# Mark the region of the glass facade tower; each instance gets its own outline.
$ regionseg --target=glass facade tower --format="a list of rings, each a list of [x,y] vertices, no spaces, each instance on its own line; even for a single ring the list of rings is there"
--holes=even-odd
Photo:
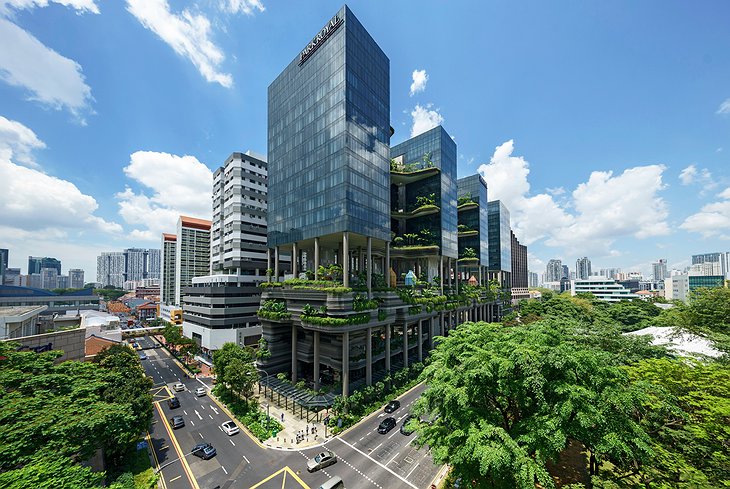
[[[389,59],[345,5],[270,85],[268,91],[268,160],[269,164],[268,245],[274,247],[343,232],[351,232],[383,241],[390,240],[389,201],[389,146],[390,142]]]
[[[498,280],[507,287],[511,287],[510,283],[511,265],[512,260],[511,255],[510,217],[509,210],[500,200],[488,202],[489,242],[489,269],[490,277]]]
[[[479,206],[475,208],[469,204],[463,205],[463,210],[459,210],[459,224],[463,224],[469,231],[463,231],[464,237],[459,236],[459,255],[463,254],[464,249],[470,247],[476,250],[480,265],[487,266],[489,262],[489,238],[487,184],[482,175],[476,174],[457,180],[458,198],[469,198]],[[473,231],[477,231],[476,235]]]

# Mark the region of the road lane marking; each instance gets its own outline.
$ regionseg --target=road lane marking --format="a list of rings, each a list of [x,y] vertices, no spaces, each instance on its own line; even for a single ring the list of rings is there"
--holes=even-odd
[[[234,444],[233,440],[229,439],[230,443],[234,446],[235,446],[235,442]]]
[[[395,430],[397,431],[393,431],[395,432],[387,438],[390,439],[397,434],[399,434],[399,430]]]
[[[417,464],[413,467],[413,468],[407,475],[406,477],[410,477],[410,476],[413,472],[420,464],[421,463]]]
[[[213,416],[209,414],[210,419],[213,419]]]
[[[381,442],[380,444],[373,449],[372,448],[371,452],[375,452],[380,446],[382,446],[383,443]]]
[[[183,410],[184,413],[187,417],[188,414],[186,410]]]
[[[199,418],[199,420],[202,420],[202,416],[199,414],[197,410],[194,411],[195,413]]]
[[[169,445],[165,445],[161,447],[160,450],[160,451],[165,450],[169,448]]]
[[[191,484],[194,489],[200,489],[196,479],[193,475],[189,465],[170,427],[167,423],[163,423],[178,456],[183,466],[183,470]],[[162,409],[159,404],[155,404],[160,415],[160,417],[164,419]]]
[[[190,420],[190,423],[194,426],[195,426],[194,423],[194,421]]]
[[[386,470],[395,476],[414,489],[418,489],[418,487],[413,484],[381,463],[343,439],[337,436],[335,439],[348,446],[359,453],[372,461],[382,468]]]
[[[174,482],[176,480],[181,478],[181,476],[177,476],[171,479],[170,480],[169,482]]]
[[[214,411],[216,415],[219,415],[219,412],[213,405],[209,405],[210,408]]]
[[[200,437],[203,438],[203,437],[202,433],[199,432]]]
[[[204,406],[201,402],[201,408],[204,409],[205,409],[205,404]]]
[[[250,462],[244,454],[243,456],[244,460],[248,463],[250,464]]]
[[[224,466],[221,466],[222,470],[226,473],[227,476],[228,474],[228,473]]]
[[[387,463],[385,464],[388,465],[392,462],[398,457],[399,453],[398,453]]]

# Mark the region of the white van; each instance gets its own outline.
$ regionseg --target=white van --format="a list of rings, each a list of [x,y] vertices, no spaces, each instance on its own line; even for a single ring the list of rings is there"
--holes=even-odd
[[[339,476],[335,476],[330,479],[320,486],[318,489],[346,489],[342,480]]]

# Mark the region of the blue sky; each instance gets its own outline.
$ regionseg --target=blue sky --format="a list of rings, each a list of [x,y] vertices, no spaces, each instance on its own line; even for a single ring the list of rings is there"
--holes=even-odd
[[[488,181],[490,197],[507,202],[518,238],[528,246],[532,271],[542,272],[548,259],[560,258],[572,268],[578,256],[589,255],[595,268],[612,267],[649,272],[651,261],[668,257],[670,266],[685,267],[692,253],[730,250],[730,39],[728,2],[615,1],[611,2],[469,2],[369,0],[347,4],[390,58],[393,145],[440,122],[457,141],[460,177],[480,171]],[[266,152],[266,91],[269,84],[342,4],[334,1],[204,0],[193,2],[155,0],[0,0],[0,248],[10,248],[10,265],[26,270],[28,254],[61,258],[64,269],[84,267],[89,281],[95,278],[95,258],[98,252],[136,246],[159,247],[160,233],[173,231],[179,213],[209,218],[212,173],[232,151]]]

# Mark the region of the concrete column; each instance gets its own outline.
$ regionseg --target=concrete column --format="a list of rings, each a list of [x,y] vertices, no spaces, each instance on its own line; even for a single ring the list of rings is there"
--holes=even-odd
[[[271,267],[271,249],[269,248],[267,248],[267,269],[270,269]]]
[[[367,328],[366,333],[366,385],[371,386],[372,384],[372,328]]]
[[[440,328],[440,336],[444,336],[445,334],[445,316],[444,312],[441,312],[440,315],[440,320],[439,324]]]
[[[385,327],[385,369],[388,374],[391,372],[391,350],[390,346],[391,336],[391,324],[387,324]]]
[[[291,361],[292,365],[291,378],[293,384],[297,382],[297,325],[293,323],[291,336],[292,340]]]
[[[349,397],[349,332],[344,332],[342,338],[342,393],[343,397]]]
[[[407,332],[408,328],[407,324],[403,324],[403,358],[404,368],[408,367],[408,337]]]
[[[320,254],[319,241],[319,237],[314,237],[314,272],[315,280],[319,280],[319,274],[318,270],[320,263]]]
[[[299,263],[298,247],[296,242],[295,241],[292,245],[291,263],[292,269],[292,273],[294,276],[294,278],[298,278],[298,261]]]
[[[279,248],[277,245],[274,250],[275,250],[275,257],[274,264],[275,262],[274,271],[274,281],[278,282],[279,272]]]
[[[368,298],[372,300],[372,238],[367,236],[366,264],[367,278]]]
[[[444,258],[441,254],[439,263],[440,269],[439,273],[440,279],[440,292],[442,296],[444,293]]]
[[[418,337],[417,349],[418,355],[418,361],[421,362],[423,361],[423,351],[422,332],[422,328],[423,320],[419,320],[418,323],[417,329]]]
[[[450,289],[452,285],[451,268],[451,258],[447,256],[447,282]]]
[[[350,266],[349,247],[349,232],[343,232],[342,250],[343,256],[343,260],[342,264],[343,270],[343,287],[349,287],[349,271]]]
[[[313,340],[314,348],[313,357],[313,366],[314,388],[317,391],[320,387],[320,332],[315,330]]]
[[[390,242],[386,242],[385,259],[385,267],[384,274],[386,283],[389,288],[390,286],[390,271],[391,267],[390,262]]]

